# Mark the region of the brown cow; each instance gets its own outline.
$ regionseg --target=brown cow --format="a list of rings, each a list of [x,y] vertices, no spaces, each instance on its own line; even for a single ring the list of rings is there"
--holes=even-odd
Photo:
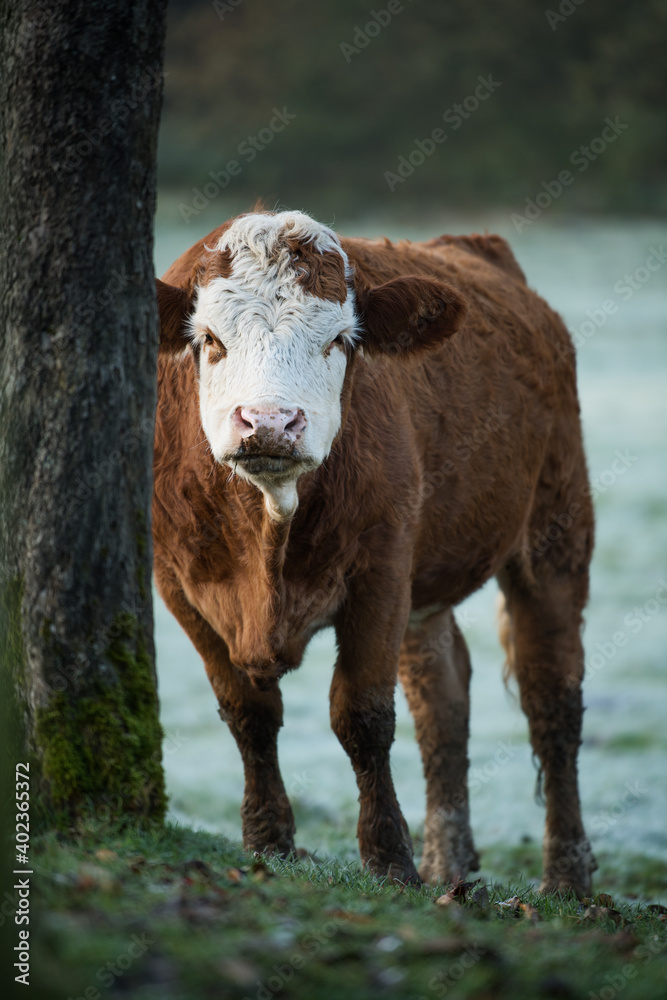
[[[253,212],[228,221],[184,253],[157,283],[161,328],[154,499],[155,572],[160,593],[204,659],[208,676],[243,758],[246,785],[242,809],[244,845],[254,851],[293,852],[294,820],[278,768],[277,737],[282,721],[280,675],[297,667],[314,632],[333,624],[339,649],[330,693],[331,725],[353,764],[360,792],[359,841],[362,862],[377,873],[417,882],[410,837],[394,792],[388,756],[394,736],[394,689],[400,676],[415,722],[427,784],[427,812],[421,878],[432,882],[456,879],[478,864],[470,828],[467,789],[470,660],[451,609],[496,574],[505,598],[503,636],[544,778],[546,822],[543,889],[589,893],[595,863],[581,822],[576,760],[581,735],[582,613],[587,597],[593,525],[570,339],[559,317],[530,289],[506,242],[497,236],[443,237],[422,243],[343,239],[300,212]]]

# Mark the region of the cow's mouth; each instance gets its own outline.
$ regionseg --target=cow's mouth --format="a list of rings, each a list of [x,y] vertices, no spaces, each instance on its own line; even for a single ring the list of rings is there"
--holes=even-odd
[[[247,472],[251,474],[283,474],[291,472],[298,465],[302,463],[300,456],[293,454],[268,454],[240,452],[232,458],[232,464],[241,466]]]
[[[276,663],[263,666],[254,666],[246,667],[246,673],[254,688],[261,691],[268,691],[275,687],[284,674],[290,670],[294,669],[293,665],[281,663]]]

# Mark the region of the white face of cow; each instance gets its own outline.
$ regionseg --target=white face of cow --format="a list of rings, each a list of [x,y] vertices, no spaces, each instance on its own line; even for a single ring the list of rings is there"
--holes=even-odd
[[[264,494],[267,510],[275,520],[290,517],[297,507],[297,479],[307,470],[316,467],[326,458],[341,424],[341,395],[347,362],[346,348],[356,340],[357,330],[353,291],[348,291],[348,261],[335,234],[300,212],[286,212],[274,215],[252,214],[238,218],[222,235],[216,247],[206,249],[212,254],[207,283],[198,287],[195,310],[191,318],[191,339],[199,351],[199,388],[202,425],[216,460],[257,486]]]

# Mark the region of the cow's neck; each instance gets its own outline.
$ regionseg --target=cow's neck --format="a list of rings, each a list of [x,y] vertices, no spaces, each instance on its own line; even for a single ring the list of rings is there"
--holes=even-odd
[[[289,524],[298,506],[297,482],[291,482],[280,486],[274,485],[256,484],[263,494],[266,513],[273,522]]]
[[[286,579],[285,566],[293,519],[274,520],[256,495],[253,504],[247,492],[253,488],[250,484],[237,482],[227,495],[236,532],[229,541],[235,553],[234,561],[238,569],[233,582],[233,606],[227,605],[227,614],[233,618],[233,626],[227,635],[232,661],[244,669],[258,687],[269,687],[286,671],[298,665],[310,634],[305,627],[303,595],[295,598],[294,588]],[[221,633],[225,634],[230,620],[220,623]],[[237,546],[240,536],[244,539],[242,552]]]

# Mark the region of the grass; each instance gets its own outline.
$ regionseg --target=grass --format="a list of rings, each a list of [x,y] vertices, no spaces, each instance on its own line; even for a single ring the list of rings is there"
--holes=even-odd
[[[33,984],[41,1000],[52,997],[93,1000],[122,995],[142,1000],[198,1000],[202,998],[341,1000],[383,996],[402,998],[579,998],[663,1000],[667,993],[667,924],[657,908],[601,897],[582,903],[571,897],[541,897],[525,878],[502,884],[477,884],[443,906],[444,886],[416,888],[387,884],[352,864],[256,858],[220,837],[170,824],[154,832],[91,823],[68,835],[51,833],[33,841],[33,912],[38,915],[33,956]],[[524,906],[502,904],[516,896]]]

